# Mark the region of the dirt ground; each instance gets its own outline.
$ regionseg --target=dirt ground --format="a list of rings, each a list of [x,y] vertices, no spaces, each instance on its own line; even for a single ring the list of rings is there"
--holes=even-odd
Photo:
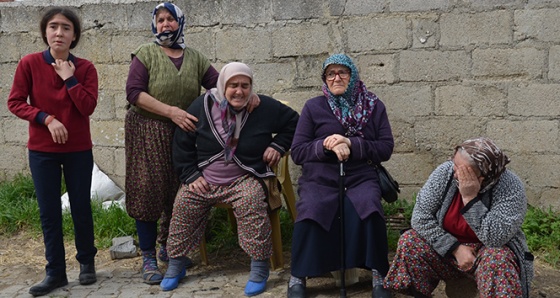
[[[9,276],[15,280],[28,279],[40,280],[44,273],[44,265],[43,244],[41,238],[34,239],[27,236],[16,236],[8,238],[0,234],[0,278],[0,294],[3,286],[7,286],[5,278]],[[537,257],[535,263],[535,276],[530,297],[538,298],[543,297],[549,298],[560,297],[560,270],[555,269],[541,261]],[[248,259],[240,249],[232,252],[211,254],[209,256],[211,267],[203,270],[221,270],[228,271],[227,267],[248,269],[249,265]],[[115,268],[128,269],[132,272],[140,271],[141,257],[117,260],[111,260],[108,249],[99,250],[96,260],[96,268],[110,270]],[[338,297],[338,292],[333,290],[336,286],[333,278],[329,277],[309,279],[308,284],[308,293],[310,297]],[[360,275],[360,283],[348,287],[349,295],[357,297],[369,297],[371,289],[369,273],[364,271]],[[79,266],[74,257],[75,249],[71,243],[66,244],[67,263],[68,269],[75,269]],[[289,278],[289,253],[285,251],[284,255],[286,264],[283,276]],[[445,293],[444,287],[440,285],[434,293],[434,297],[448,297]],[[197,254],[192,256],[196,263],[200,260]],[[400,295],[396,295],[393,297],[406,297]],[[220,266],[215,266],[217,262]],[[216,267],[212,269],[212,264]]]

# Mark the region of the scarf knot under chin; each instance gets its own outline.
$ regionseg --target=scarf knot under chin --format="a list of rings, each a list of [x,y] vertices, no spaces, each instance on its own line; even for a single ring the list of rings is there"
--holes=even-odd
[[[152,32],[156,38],[155,43],[161,46],[174,49],[185,49],[186,47],[184,39],[184,34],[183,32],[185,24],[185,17],[183,13],[179,7],[174,4],[168,2],[164,2],[156,6],[152,14]],[[178,23],[178,29],[174,31],[167,31],[159,33],[157,31],[157,15],[158,11],[163,8],[167,9]]]

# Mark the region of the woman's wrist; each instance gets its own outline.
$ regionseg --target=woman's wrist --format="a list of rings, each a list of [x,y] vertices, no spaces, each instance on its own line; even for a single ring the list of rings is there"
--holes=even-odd
[[[54,120],[55,116],[53,115],[49,115],[44,119],[46,120],[44,122],[45,126],[47,126]]]

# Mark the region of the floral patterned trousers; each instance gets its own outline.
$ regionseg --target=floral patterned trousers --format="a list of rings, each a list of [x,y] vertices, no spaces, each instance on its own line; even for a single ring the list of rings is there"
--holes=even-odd
[[[179,190],[175,199],[167,247],[169,256],[173,258],[184,256],[198,247],[204,234],[211,209],[216,203],[224,203],[232,205],[238,226],[238,236],[240,247],[254,260],[268,260],[272,254],[271,225],[267,211],[268,205],[265,199],[265,192],[260,182],[251,175],[243,175],[229,185],[209,185],[210,189],[207,193],[194,192],[189,190],[187,185],[183,184]]]
[[[476,261],[473,267],[467,271],[461,271],[453,257],[442,257],[413,229],[407,231],[400,237],[397,250],[394,259],[384,282],[384,287],[408,295],[413,295],[413,290],[428,296],[434,291],[440,280],[447,280],[465,277],[469,277],[475,280],[481,297],[522,297],[522,289],[520,283],[519,268],[514,253],[507,247],[492,248],[486,247],[479,243],[475,244],[464,244],[476,248]]]

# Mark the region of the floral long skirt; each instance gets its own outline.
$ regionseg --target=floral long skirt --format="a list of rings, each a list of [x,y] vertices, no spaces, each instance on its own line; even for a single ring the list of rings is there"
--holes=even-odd
[[[165,245],[167,237],[174,199],[180,186],[179,180],[173,168],[171,146],[175,125],[169,122],[151,119],[130,110],[126,113],[125,124],[125,139],[126,173],[125,183],[126,197],[126,209],[129,216],[139,221],[159,222],[158,242]]]

